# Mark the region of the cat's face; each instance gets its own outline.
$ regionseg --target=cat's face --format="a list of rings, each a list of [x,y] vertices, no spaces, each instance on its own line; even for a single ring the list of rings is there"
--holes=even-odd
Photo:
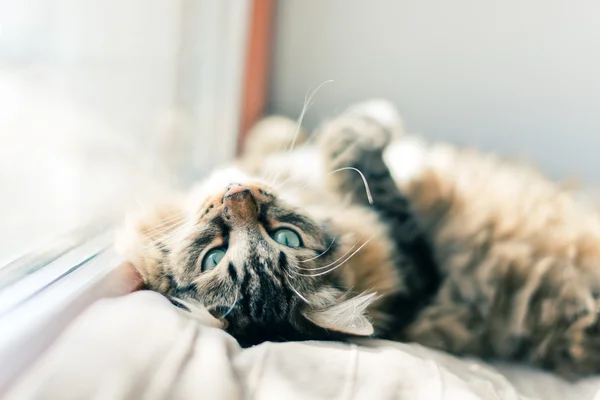
[[[174,288],[169,291],[172,296],[199,302],[215,316],[227,322],[227,329],[242,341],[250,344],[264,340],[292,340],[324,336],[328,330],[353,334],[371,335],[373,329],[362,313],[372,299],[368,296],[345,298],[335,274],[328,273],[341,261],[342,251],[336,243],[336,235],[326,221],[320,221],[308,215],[302,208],[288,204],[269,186],[241,175],[219,174],[208,180],[195,191],[188,201],[186,223],[169,241],[168,264]]]

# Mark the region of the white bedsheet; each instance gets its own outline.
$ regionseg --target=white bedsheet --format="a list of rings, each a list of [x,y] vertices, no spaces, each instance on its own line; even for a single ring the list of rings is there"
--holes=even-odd
[[[419,346],[378,340],[364,340],[349,344],[325,342],[268,343],[242,350],[233,338],[222,331],[202,324],[183,315],[160,295],[150,292],[138,292],[122,298],[99,301],[77,319],[31,370],[20,378],[6,398],[11,399],[329,399],[504,399],[585,400],[600,399],[600,378],[591,378],[572,384],[546,373],[514,365],[491,365],[472,360],[461,359]]]

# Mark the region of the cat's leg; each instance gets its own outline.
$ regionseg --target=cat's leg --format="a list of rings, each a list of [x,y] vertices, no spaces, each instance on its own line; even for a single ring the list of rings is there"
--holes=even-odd
[[[346,112],[323,125],[318,132],[319,146],[323,156],[326,179],[329,188],[344,197],[350,198],[353,202],[385,209],[394,208],[400,210],[408,205],[407,199],[399,191],[383,159],[383,152],[392,140],[395,132],[393,116],[384,118],[386,103],[377,108],[365,103],[351,108]],[[397,119],[398,125],[401,120]],[[384,108],[383,112],[378,110]]]
[[[397,247],[397,263],[408,290],[392,306],[397,317],[398,328],[413,318],[418,309],[428,302],[438,289],[441,279],[435,260],[432,248],[414,212],[408,199],[397,186],[383,158],[384,151],[393,138],[401,131],[400,120],[394,116],[395,111],[387,103],[367,104],[353,108],[323,126],[319,133],[319,143],[324,163],[326,183],[330,190],[353,203],[372,208],[388,226],[391,238]]]

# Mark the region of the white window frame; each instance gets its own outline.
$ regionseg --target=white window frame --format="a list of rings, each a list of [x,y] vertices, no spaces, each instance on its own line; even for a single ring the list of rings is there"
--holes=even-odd
[[[14,271],[31,271],[0,290],[0,361],[0,395],[53,343],[64,328],[86,307],[100,298],[125,294],[140,287],[139,277],[132,273],[132,267],[119,257],[112,248],[113,229],[109,228],[100,234],[78,231],[70,236],[58,238],[54,244],[25,256],[9,266]],[[174,101],[176,106],[190,113],[196,122],[188,127],[194,134],[191,146],[198,154],[206,154],[203,158],[194,160],[192,175],[207,171],[217,165],[229,161],[235,156],[241,113],[246,52],[251,6],[251,0],[181,0],[181,26],[194,25],[203,27],[200,36],[193,30],[182,33]],[[192,93],[192,101],[184,101],[178,94],[188,83],[190,73],[200,83],[198,91]],[[188,62],[201,49],[203,61],[196,70],[190,72]]]

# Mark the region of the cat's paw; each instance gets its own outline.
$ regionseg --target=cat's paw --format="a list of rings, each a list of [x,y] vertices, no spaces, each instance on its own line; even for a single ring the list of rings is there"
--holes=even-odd
[[[336,118],[323,126],[318,138],[328,188],[334,192],[359,204],[373,204],[374,198],[374,191],[379,198],[381,193],[396,193],[394,183],[383,157],[383,152],[393,139],[393,133],[383,125],[374,119],[357,112],[349,111]]]
[[[402,119],[395,106],[389,101],[382,99],[373,99],[365,102],[355,104],[348,109],[347,113],[357,114],[374,120],[390,131],[394,137],[400,137],[404,132]]]
[[[377,121],[362,114],[354,112],[348,112],[323,125],[319,133],[318,141],[321,151],[324,156],[327,167],[331,168],[354,167],[365,164],[374,159],[381,159],[383,151],[389,144],[393,137],[392,132]]]

